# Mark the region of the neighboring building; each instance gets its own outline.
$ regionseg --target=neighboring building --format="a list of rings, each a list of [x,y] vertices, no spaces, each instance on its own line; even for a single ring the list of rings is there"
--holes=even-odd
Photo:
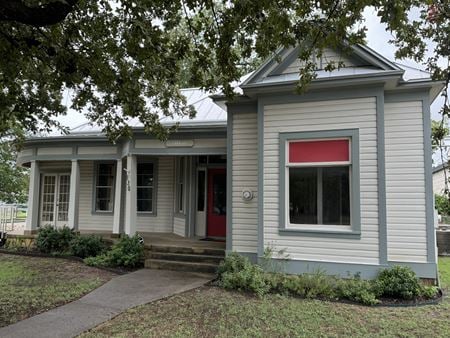
[[[442,164],[432,169],[434,170],[433,171],[433,190],[434,194],[441,195],[445,193],[446,186],[445,181],[449,179],[449,175],[448,166],[447,164]]]
[[[373,278],[380,268],[396,264],[409,265],[422,278],[436,278],[436,246],[433,217],[433,199],[430,124],[430,105],[442,89],[442,84],[431,81],[427,73],[399,66],[364,46],[355,46],[351,55],[347,56],[338,51],[326,50],[322,58],[315,58],[318,66],[317,76],[306,94],[295,94],[299,66],[298,48],[282,49],[278,58],[271,58],[239,85],[241,95],[231,102],[221,95],[210,96],[196,89],[184,90],[187,100],[196,107],[198,114],[194,120],[181,119],[179,131],[164,143],[144,133],[139,124],[134,124],[134,137],[111,145],[104,135],[86,126],[76,129],[68,136],[28,139],[17,163],[31,168],[27,232],[46,224],[66,225],[84,232],[107,232],[112,233],[159,232],[188,237],[225,237],[227,251],[236,251],[258,262],[269,245],[276,252],[283,249],[288,257],[285,268],[291,274],[323,269],[332,274],[346,275],[359,273],[363,278]],[[329,60],[344,61],[345,67],[330,73],[321,69]],[[273,260],[285,259],[274,253]]]

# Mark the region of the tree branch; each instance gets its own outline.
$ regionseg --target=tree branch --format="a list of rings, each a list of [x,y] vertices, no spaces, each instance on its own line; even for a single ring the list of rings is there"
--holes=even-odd
[[[61,22],[73,11],[75,6],[78,2],[78,0],[57,0],[37,6],[29,6],[22,0],[0,0],[0,21],[13,21],[36,27],[39,27],[53,25]]]

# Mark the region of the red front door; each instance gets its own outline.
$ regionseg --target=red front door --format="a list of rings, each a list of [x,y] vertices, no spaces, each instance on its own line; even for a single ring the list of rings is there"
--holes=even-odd
[[[212,237],[226,237],[226,170],[221,168],[219,169],[208,169],[208,182],[207,217],[207,236]]]

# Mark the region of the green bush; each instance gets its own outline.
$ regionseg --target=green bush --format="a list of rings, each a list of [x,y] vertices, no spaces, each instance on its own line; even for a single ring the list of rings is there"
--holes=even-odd
[[[140,241],[140,237],[136,235],[132,237],[125,235],[115,244],[114,244],[110,250],[103,254],[93,258],[87,258],[83,261],[88,265],[93,266],[128,267],[133,268],[141,265],[144,258],[144,249],[143,245]]]
[[[226,272],[231,273],[240,271],[244,269],[252,264],[247,257],[242,256],[235,252],[233,252],[226,256],[226,257],[220,264],[217,271],[219,279],[221,278],[222,274]]]
[[[327,275],[322,271],[300,275],[288,275],[280,273],[272,273],[266,272],[260,266],[252,264],[247,258],[231,252],[219,266],[219,285],[224,288],[250,292],[262,296],[270,292],[307,298],[338,299],[344,299],[368,305],[374,305],[380,302],[379,297],[390,297],[410,300],[421,296],[428,299],[435,297],[438,291],[436,287],[421,285],[414,272],[406,267],[397,266],[381,271],[376,280],[363,280],[358,276],[346,279],[341,279]]]
[[[257,294],[258,296],[262,296],[270,291],[270,286],[266,280],[266,274],[260,266],[252,264],[247,257],[244,257],[236,253],[231,253],[221,263],[218,268],[219,282],[220,286],[226,289],[233,289],[241,291],[248,291]]]
[[[38,232],[35,243],[38,250],[44,253],[55,254],[68,254],[70,251],[70,242],[74,239],[75,235],[73,230],[65,226],[61,228],[57,228],[47,225],[48,226],[41,227]]]
[[[85,236],[76,236],[70,243],[71,251],[72,255],[82,258],[93,257],[100,255],[106,251],[107,245],[103,238],[97,235],[89,235]]]
[[[341,299],[345,299],[367,305],[374,305],[380,302],[377,298],[377,293],[374,289],[374,283],[370,281],[360,279],[359,277],[348,279],[342,279],[337,282],[336,289],[337,296]]]
[[[413,299],[420,295],[421,295],[422,287],[416,275],[409,267],[399,266],[394,266],[394,267],[387,269],[381,271],[374,282],[375,284],[375,290],[378,296],[399,298],[408,300]]]
[[[446,215],[444,216],[450,215],[450,201],[448,196],[442,195],[437,195],[436,193],[435,198],[435,207],[440,215]]]
[[[282,289],[287,293],[305,298],[320,298],[331,299],[335,298],[335,290],[336,278],[325,275],[322,271],[316,271],[316,272],[299,275],[286,276],[282,283]]]

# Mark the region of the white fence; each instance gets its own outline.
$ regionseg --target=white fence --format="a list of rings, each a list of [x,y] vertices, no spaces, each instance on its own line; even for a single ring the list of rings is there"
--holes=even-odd
[[[0,231],[5,232],[9,232],[14,230],[14,225],[17,217],[17,213],[18,209],[17,205],[0,205]]]

